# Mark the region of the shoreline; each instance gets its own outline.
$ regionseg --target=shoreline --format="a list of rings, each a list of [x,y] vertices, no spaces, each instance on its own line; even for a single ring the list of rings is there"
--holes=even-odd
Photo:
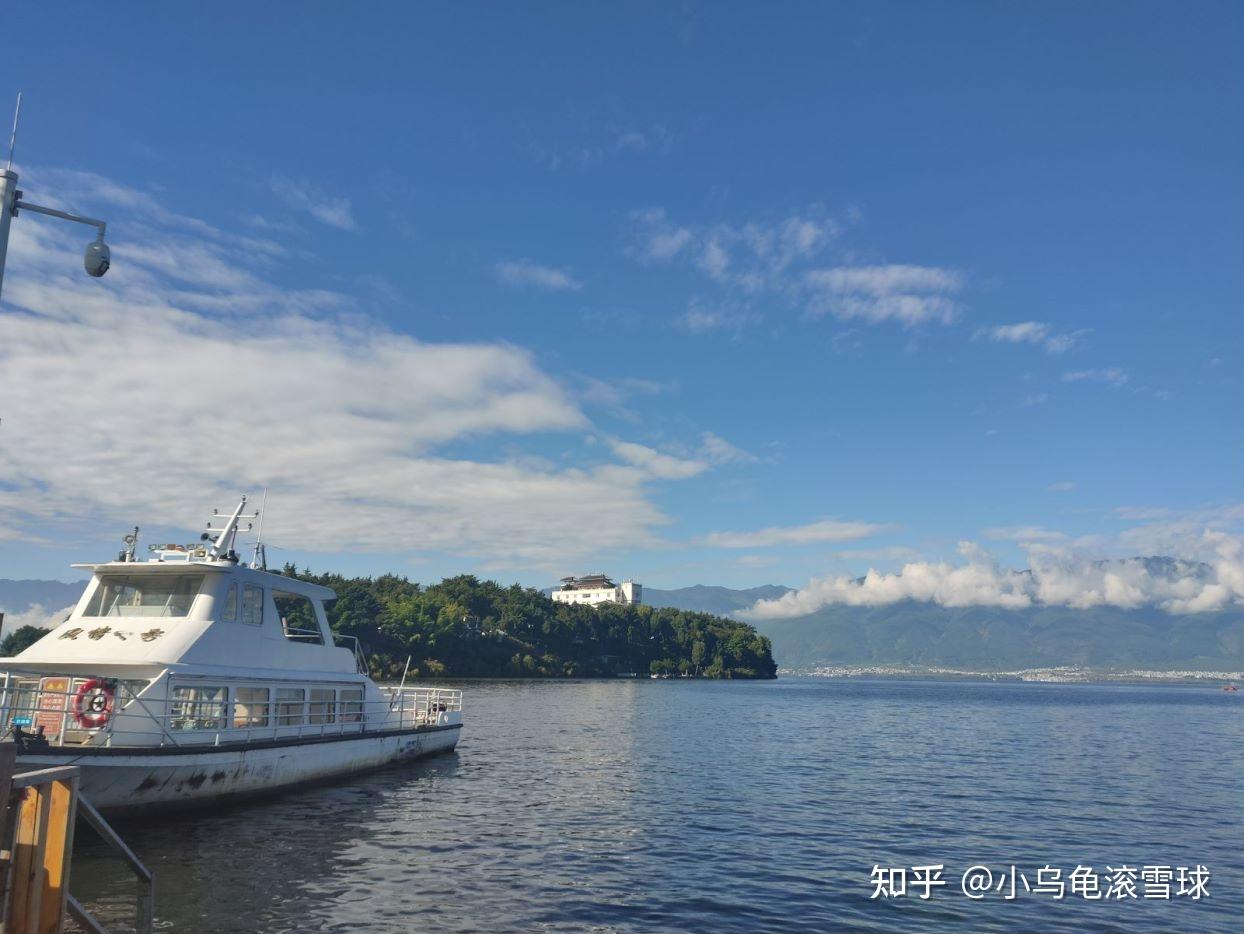
[[[779,668],[778,677],[812,677],[839,680],[865,679],[892,680],[988,681],[997,682],[1073,684],[1160,684],[1224,686],[1228,684],[1244,682],[1244,672],[1221,670],[1162,670],[1131,668],[1094,668],[1086,666],[1042,666],[1018,669],[981,670],[960,668],[887,665],[863,666],[823,666],[796,668]]]

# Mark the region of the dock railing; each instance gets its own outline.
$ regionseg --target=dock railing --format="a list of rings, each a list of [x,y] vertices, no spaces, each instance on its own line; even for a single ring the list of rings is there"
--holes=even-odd
[[[82,817],[135,874],[138,884],[135,925],[137,934],[151,934],[154,921],[154,877],[95,808],[78,791],[80,768],[71,765],[14,774],[16,749],[9,743],[0,747],[0,799],[5,804],[0,833],[0,930],[5,934],[61,934],[67,917],[92,934],[107,934],[104,928],[69,891],[76,819]]]

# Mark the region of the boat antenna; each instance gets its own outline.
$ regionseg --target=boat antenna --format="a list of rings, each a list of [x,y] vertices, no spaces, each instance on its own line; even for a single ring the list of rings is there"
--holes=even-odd
[[[257,534],[251,566],[252,569],[267,570],[266,561],[266,553],[262,538],[263,517],[266,512],[266,502],[269,488],[265,487],[260,509],[257,514],[259,519]]]
[[[18,127],[22,98],[22,92],[18,91],[16,105],[11,135],[6,171],[11,170],[15,147],[16,136]]]
[[[404,686],[413,656],[408,655],[400,684],[397,692],[391,696],[389,710],[392,711],[398,702],[404,699]]]
[[[208,550],[208,557],[213,560],[218,560],[232,556],[232,560],[236,561],[236,556],[234,552],[234,545],[239,528],[238,523],[240,519],[252,519],[257,518],[259,514],[247,515],[242,515],[247,501],[247,495],[243,493],[239,504],[213,544]],[[207,525],[208,532],[202,535],[204,540],[210,539],[212,532],[216,531],[210,521]],[[218,510],[213,510],[213,516],[219,516]],[[253,525],[248,523],[247,530],[251,529]]]

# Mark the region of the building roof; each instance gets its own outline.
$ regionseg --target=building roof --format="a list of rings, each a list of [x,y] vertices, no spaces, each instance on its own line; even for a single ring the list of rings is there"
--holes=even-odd
[[[598,573],[575,577],[566,577],[561,579],[563,584],[561,589],[566,590],[591,589],[614,588],[615,584],[608,576],[602,573]]]

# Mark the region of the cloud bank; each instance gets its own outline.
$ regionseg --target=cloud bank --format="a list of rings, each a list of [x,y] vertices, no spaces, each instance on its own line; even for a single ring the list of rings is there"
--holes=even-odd
[[[235,503],[238,492],[272,490],[264,535],[274,544],[311,551],[372,550],[399,553],[441,552],[472,556],[493,565],[552,567],[593,554],[651,544],[666,518],[649,500],[649,484],[694,475],[708,463],[686,463],[634,446],[618,446],[616,460],[600,464],[600,450],[560,466],[519,452],[492,459],[455,456],[449,448],[499,434],[515,439],[591,428],[576,399],[521,348],[499,343],[432,344],[386,328],[363,314],[352,295],[330,290],[285,288],[274,282],[283,255],[279,244],[230,234],[159,208],[150,195],[94,178],[61,175],[57,188],[73,203],[109,205],[114,263],[107,279],[91,281],[81,274],[80,235],[64,226],[27,220],[13,227],[0,340],[0,538],[35,540],[116,523],[199,530],[206,510]]]
[[[908,600],[933,603],[946,607],[988,606],[1015,610],[1044,605],[1086,609],[1103,605],[1129,609],[1153,605],[1172,613],[1194,613],[1220,610],[1244,603],[1244,538],[1207,529],[1203,534],[1203,544],[1211,551],[1205,564],[1186,561],[1149,561],[1139,558],[1105,561],[1077,557],[1065,550],[1041,545],[1028,545],[1030,567],[1024,572],[1001,568],[977,544],[960,542],[961,563],[911,561],[894,574],[869,570],[865,577],[829,576],[812,579],[805,587],[773,600],[761,600],[744,615],[756,620],[784,619],[806,615],[828,605],[880,606]]]
[[[40,604],[34,604],[22,612],[4,612],[3,631],[2,635],[7,636],[23,626],[32,626],[42,629],[50,629],[60,624],[70,615],[75,606],[71,605],[55,611],[48,611]]]

